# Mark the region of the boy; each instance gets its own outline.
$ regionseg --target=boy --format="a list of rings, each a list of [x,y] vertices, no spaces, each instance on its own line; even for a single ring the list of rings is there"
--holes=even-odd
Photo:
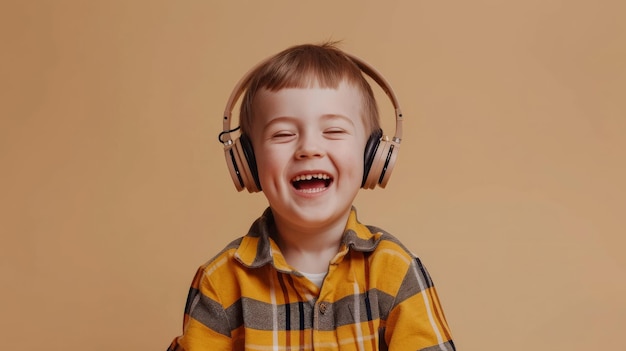
[[[263,62],[249,72],[235,88],[227,105],[220,141],[224,143],[228,165],[237,188],[263,192],[270,206],[252,225],[247,235],[236,240],[199,269],[192,283],[185,310],[183,334],[172,342],[169,350],[393,350],[455,350],[452,339],[430,277],[418,258],[413,255],[396,239],[382,230],[359,223],[352,203],[361,187],[385,186],[399,147],[402,119],[393,91],[372,67],[328,44],[291,47]],[[391,141],[382,140],[376,104],[372,91],[362,73],[369,75],[387,92],[397,110],[396,137]],[[233,104],[245,89],[240,116],[241,137],[234,141],[230,139],[230,114]]]

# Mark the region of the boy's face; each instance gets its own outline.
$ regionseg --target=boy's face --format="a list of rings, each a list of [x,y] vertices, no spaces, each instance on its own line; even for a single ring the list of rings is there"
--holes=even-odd
[[[250,137],[252,141],[258,168],[260,183],[277,220],[282,220],[283,224],[314,228],[333,224],[337,221],[345,220],[354,199],[361,185],[364,165],[363,156],[367,137],[362,116],[363,101],[358,89],[344,82],[335,89],[321,88],[316,86],[309,88],[289,88],[273,92],[263,89],[258,92],[254,101],[254,123]]]

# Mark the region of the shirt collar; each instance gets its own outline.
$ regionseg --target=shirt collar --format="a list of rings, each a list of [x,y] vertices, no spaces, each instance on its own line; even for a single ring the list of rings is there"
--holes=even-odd
[[[278,246],[270,234],[275,232],[274,219],[270,208],[267,208],[261,216],[252,224],[247,235],[243,237],[241,242],[235,254],[236,259],[244,265],[250,268],[257,268],[269,263],[273,264],[277,270],[287,272],[292,272],[293,270],[287,263]],[[352,207],[344,232],[342,240],[342,245],[335,260],[342,258],[351,249],[356,251],[367,252],[374,251],[381,239],[382,233],[360,223],[357,218],[356,208]]]

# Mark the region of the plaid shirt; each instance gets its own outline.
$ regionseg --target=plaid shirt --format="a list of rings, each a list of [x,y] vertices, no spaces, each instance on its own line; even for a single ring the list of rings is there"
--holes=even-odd
[[[406,350],[455,351],[454,344],[430,276],[418,258],[413,255],[395,238],[380,229],[358,223],[354,208],[348,220],[339,252],[331,262],[323,285],[319,288],[288,264],[270,234],[274,228],[272,214],[269,208],[252,226],[247,235],[234,241],[215,257],[199,268],[190,288],[184,315],[183,335],[175,338],[167,351],[232,350],[279,351],[304,350],[383,350],[402,351]]]

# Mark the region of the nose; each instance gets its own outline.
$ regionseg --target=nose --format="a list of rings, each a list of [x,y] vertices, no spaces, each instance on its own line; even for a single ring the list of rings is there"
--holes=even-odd
[[[295,155],[297,159],[302,159],[322,157],[325,153],[323,150],[322,144],[318,138],[312,135],[302,135],[299,141],[297,150]]]

